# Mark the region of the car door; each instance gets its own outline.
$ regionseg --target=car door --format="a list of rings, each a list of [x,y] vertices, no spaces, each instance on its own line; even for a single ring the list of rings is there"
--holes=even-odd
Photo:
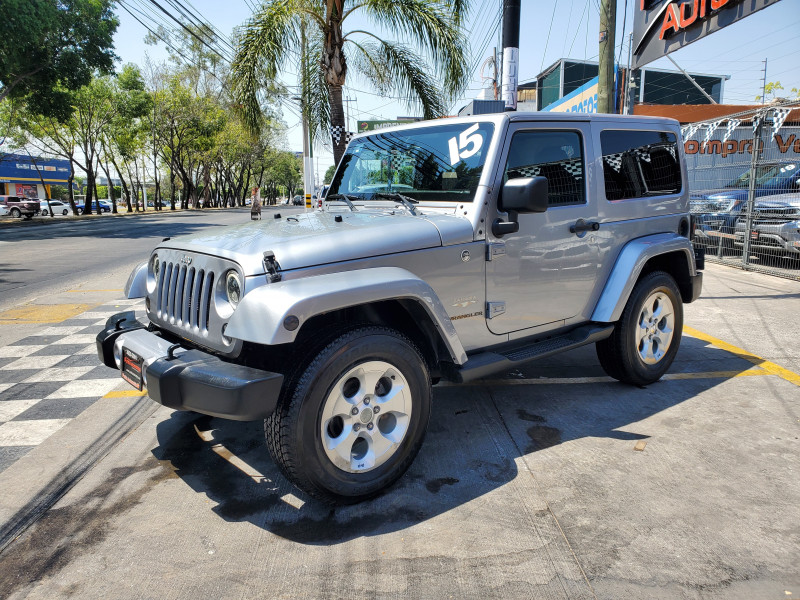
[[[563,122],[513,123],[509,131],[510,139],[496,183],[498,191],[498,207],[502,210],[502,185],[511,178],[542,176],[548,178],[548,210],[542,213],[518,213],[519,229],[517,233],[499,236],[489,235],[487,274],[487,325],[493,333],[504,334],[549,324],[554,328],[572,318],[586,312],[596,284],[600,257],[592,227],[597,224],[597,200],[588,191],[587,148],[592,147],[589,122]]]

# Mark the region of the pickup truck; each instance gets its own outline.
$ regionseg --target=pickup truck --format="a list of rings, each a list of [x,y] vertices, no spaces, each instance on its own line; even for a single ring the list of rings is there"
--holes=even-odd
[[[38,199],[31,200],[14,196],[0,196],[0,205],[6,208],[11,216],[15,218],[23,217],[26,219],[30,219],[40,213],[40,204]]]
[[[109,319],[96,341],[100,360],[163,406],[237,420],[263,419],[267,449],[286,477],[307,494],[330,503],[355,503],[379,493],[402,476],[421,448],[431,412],[432,386],[441,379],[464,383],[584,345],[594,343],[600,365],[613,378],[638,387],[654,383],[668,370],[680,346],[684,305],[700,296],[702,277],[690,237],[687,178],[679,123],[662,118],[552,113],[506,113],[439,120],[368,132],[353,139],[339,164],[321,208],[164,240],[131,274],[125,287],[127,298],[144,298],[145,313],[122,312]]]

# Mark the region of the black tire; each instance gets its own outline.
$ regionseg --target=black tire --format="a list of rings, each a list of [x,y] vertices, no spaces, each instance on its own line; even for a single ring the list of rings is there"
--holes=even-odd
[[[62,215],[65,216],[68,214],[68,210],[66,209],[65,208],[62,212]]]
[[[41,212],[42,217],[43,216],[47,216],[48,215],[48,211],[47,209],[43,209]]]
[[[10,213],[13,218],[19,218],[21,215],[21,211],[17,208],[16,207],[11,209]]]
[[[670,367],[680,346],[683,324],[683,305],[680,293],[674,280],[668,273],[661,271],[654,271],[641,278],[634,287],[612,335],[596,344],[597,355],[604,370],[609,376],[622,382],[640,386],[647,385],[660,379]],[[657,322],[648,327],[640,327],[640,320],[646,313],[645,303],[655,302],[654,306],[659,306],[659,298],[666,297],[671,304],[672,325],[666,315],[658,318]],[[648,352],[652,355],[647,357],[648,362],[641,356],[640,351]],[[671,329],[670,341],[665,341],[667,328]],[[654,333],[644,335],[641,340],[637,339],[643,330]],[[664,342],[660,345],[652,340],[654,336],[656,340]],[[662,308],[667,304],[662,301]]]
[[[351,504],[375,496],[402,476],[414,460],[423,442],[430,414],[432,393],[428,368],[419,350],[406,338],[396,331],[381,326],[362,326],[338,335],[299,370],[300,376],[287,381],[288,388],[275,412],[264,423],[267,446],[273,459],[287,478],[296,486],[313,497],[332,504]],[[381,391],[389,398],[388,393],[378,386],[365,394],[371,394],[372,404],[354,391],[351,398],[363,398],[351,405],[357,416],[349,417],[352,427],[336,416],[323,423],[323,414],[337,395],[334,390],[337,384],[341,385],[341,398],[347,397],[346,386],[354,376],[349,374],[361,365],[365,368],[385,363],[406,383],[408,392],[404,397],[410,408],[406,414],[405,429],[398,441],[376,460],[374,466],[360,464],[362,448],[367,444],[371,452],[374,438],[384,442],[388,436],[383,436],[386,420],[390,423],[396,413],[386,410],[379,416],[374,407],[380,407]],[[343,452],[348,452],[352,464],[336,465],[330,455],[333,451],[325,448],[325,431],[333,439],[345,435],[341,444],[349,444],[350,434],[358,431],[351,446],[343,445]],[[331,427],[337,418],[342,429],[332,433]],[[363,419],[368,414],[369,422]]]

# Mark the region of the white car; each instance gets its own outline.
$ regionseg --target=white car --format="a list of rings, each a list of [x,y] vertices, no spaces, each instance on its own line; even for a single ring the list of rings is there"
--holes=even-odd
[[[0,216],[5,216],[9,214],[9,213],[8,209],[4,206],[0,205]]]
[[[40,200],[41,214],[43,216],[48,216],[51,208],[54,215],[68,215],[70,211],[69,205],[58,200],[50,200],[48,209],[48,200]]]

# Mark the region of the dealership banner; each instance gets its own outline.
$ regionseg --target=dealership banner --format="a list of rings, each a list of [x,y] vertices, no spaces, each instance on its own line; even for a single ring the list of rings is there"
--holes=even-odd
[[[634,16],[632,68],[639,68],[665,55],[734,23],[762,9],[777,3],[780,0],[636,0]]]
[[[690,191],[721,188],[750,168],[754,139],[752,126],[748,125],[737,127],[729,134],[725,128],[718,128],[707,142],[704,134],[698,134],[695,139],[685,139],[684,144]],[[772,138],[768,135],[761,135],[760,154],[762,163],[775,162],[790,164],[800,163],[800,126],[784,126]]]

